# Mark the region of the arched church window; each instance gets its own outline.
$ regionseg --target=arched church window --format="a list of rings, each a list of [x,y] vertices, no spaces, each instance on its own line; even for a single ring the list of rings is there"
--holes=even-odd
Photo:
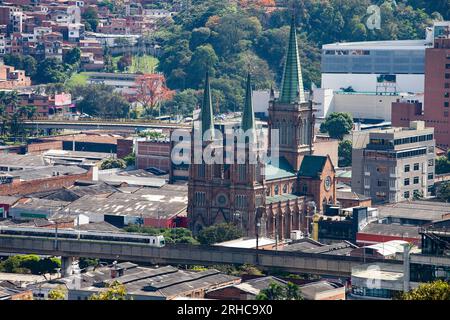
[[[274,190],[275,195],[278,195],[279,193],[279,186],[277,185],[275,185]]]
[[[283,192],[284,194],[287,193],[287,184],[284,184],[283,188]]]

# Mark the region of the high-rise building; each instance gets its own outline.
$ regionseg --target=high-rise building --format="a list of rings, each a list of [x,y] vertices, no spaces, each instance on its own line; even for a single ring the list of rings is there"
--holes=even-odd
[[[279,97],[275,98],[272,91],[269,104],[269,145],[279,144],[279,157],[265,162],[260,161],[250,162],[249,154],[256,152],[263,145],[255,119],[252,98],[251,77],[248,75],[245,101],[241,122],[224,125],[214,124],[213,112],[208,75],[206,75],[203,102],[199,121],[194,121],[193,135],[200,133],[203,137],[200,152],[209,148],[212,153],[226,157],[230,150],[216,144],[221,138],[211,130],[215,128],[224,133],[240,129],[247,133],[252,132],[244,146],[233,144],[233,149],[241,148],[246,154],[244,163],[236,162],[236,152],[231,164],[226,162],[209,164],[203,159],[198,163],[194,163],[194,157],[200,153],[192,142],[191,153],[192,160],[189,170],[189,192],[188,215],[190,226],[195,234],[203,228],[222,222],[232,222],[239,226],[247,236],[257,235],[281,239],[289,238],[293,229],[308,232],[307,216],[312,216],[310,210],[322,211],[326,204],[334,204],[336,199],[335,182],[335,170],[329,156],[312,156],[314,119],[311,101],[306,101],[303,86],[295,24],[293,18],[290,33],[287,54]],[[279,137],[273,134],[276,129],[279,133]]]
[[[434,185],[435,151],[434,128],[426,128],[423,121],[413,121],[408,128],[394,128],[364,132],[355,132],[353,136],[352,167],[352,191],[372,197],[372,201],[376,203],[391,202],[398,202],[419,197],[426,197],[430,196]]]
[[[426,126],[435,128],[436,145],[447,150],[450,146],[450,125],[449,121],[450,105],[450,24],[437,29],[436,33],[438,36],[434,41],[434,47],[426,49],[425,60],[425,83],[424,102],[407,100],[399,100],[392,104],[392,124],[395,126],[405,126],[409,121],[418,120],[425,121]]]

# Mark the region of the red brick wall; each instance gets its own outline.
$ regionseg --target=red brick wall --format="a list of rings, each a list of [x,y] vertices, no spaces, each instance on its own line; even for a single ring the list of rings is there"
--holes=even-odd
[[[127,156],[133,152],[133,140],[131,139],[118,139],[117,142],[117,157],[119,158],[123,158]]]
[[[91,170],[84,174],[80,174],[64,176],[57,176],[45,179],[34,180],[30,181],[22,181],[15,179],[12,183],[0,185],[0,195],[13,195],[22,194],[24,195],[39,192],[59,189],[63,187],[67,187],[71,186],[78,180],[92,180],[92,170]]]
[[[42,142],[32,143],[28,145],[27,146],[27,153],[34,154],[39,154],[45,151],[52,150],[62,150],[63,148],[63,141],[49,141],[47,142]]]
[[[145,169],[149,167],[156,167],[162,170],[169,170],[170,168],[171,160],[170,162],[171,147],[169,142],[138,141],[136,160],[136,165],[138,169]]]

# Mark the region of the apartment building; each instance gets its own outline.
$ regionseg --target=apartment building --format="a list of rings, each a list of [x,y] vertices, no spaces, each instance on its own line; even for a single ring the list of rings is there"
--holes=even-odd
[[[398,202],[410,199],[430,196],[433,190],[435,166],[435,141],[433,128],[425,128],[424,121],[413,121],[408,128],[393,128],[363,132],[355,132],[353,136],[352,166],[352,191],[371,197],[374,203]]]

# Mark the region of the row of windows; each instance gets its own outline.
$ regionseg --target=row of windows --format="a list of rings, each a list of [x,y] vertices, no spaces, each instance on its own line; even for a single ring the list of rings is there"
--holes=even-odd
[[[206,193],[204,192],[195,192],[194,195],[194,202],[196,206],[205,206],[206,204]],[[248,207],[248,199],[247,195],[236,195],[235,202],[236,207],[244,209]]]
[[[413,170],[416,171],[420,170],[420,163],[414,163],[413,166]],[[404,171],[405,173],[410,172],[411,166],[408,164],[404,166]],[[428,162],[428,166],[433,166],[434,164],[434,159],[430,159]]]
[[[425,149],[420,149],[408,151],[405,151],[396,153],[396,158],[405,158],[418,156],[426,154],[426,149],[424,148]]]
[[[288,192],[293,193],[294,191],[294,186],[292,183],[290,191],[289,188],[288,184],[284,184],[282,188],[282,190],[280,193],[280,187],[279,185],[275,185],[273,191],[274,191],[274,195],[285,194],[290,193]],[[267,197],[271,195],[271,189],[269,188],[267,188],[266,193]],[[306,193],[306,184],[304,187]]]
[[[413,180],[413,184],[419,184],[420,180],[420,177],[414,177]],[[409,178],[405,178],[404,181],[404,186],[409,186],[410,184],[410,180]]]
[[[420,191],[418,190],[414,190],[412,194],[415,197],[421,197],[422,195]],[[405,191],[404,193],[404,197],[405,199],[409,199],[411,196],[411,195],[410,191]]]
[[[429,141],[433,140],[433,134],[427,134],[429,135],[425,135],[410,137],[399,139],[395,139],[394,141],[394,145],[398,145],[405,144],[420,142],[425,141]]]

